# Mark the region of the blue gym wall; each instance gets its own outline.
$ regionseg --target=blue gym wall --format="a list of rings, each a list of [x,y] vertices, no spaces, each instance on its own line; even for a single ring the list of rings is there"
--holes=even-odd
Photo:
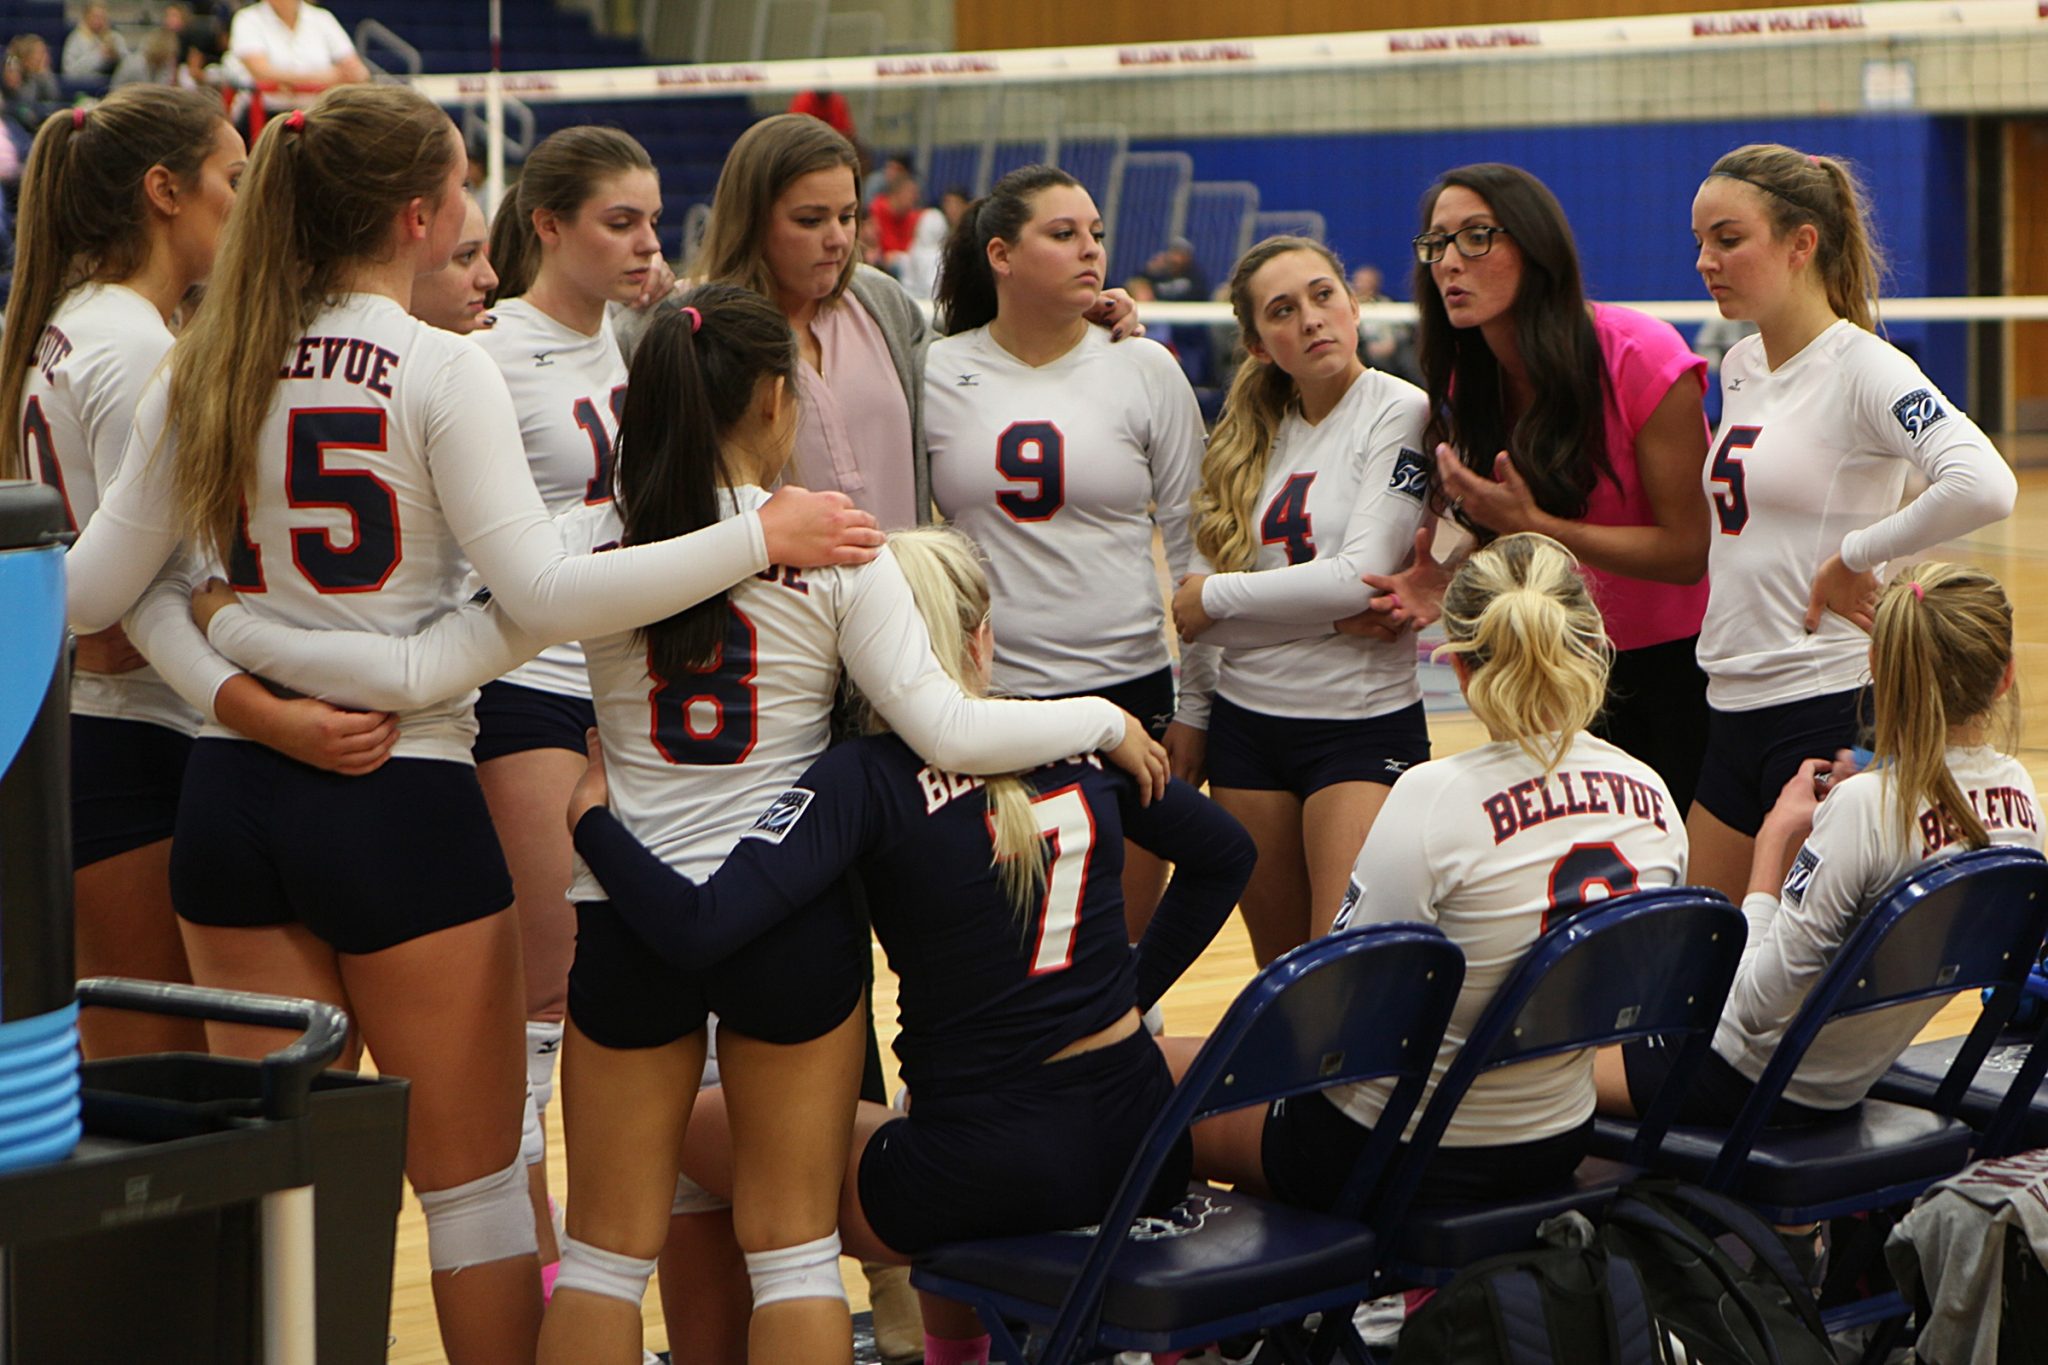
[[[1325,215],[1332,245],[1351,263],[1374,262],[1384,270],[1391,296],[1408,297],[1408,240],[1417,230],[1416,208],[1423,189],[1445,168],[1478,161],[1507,161],[1527,168],[1553,188],[1574,226],[1590,291],[1597,299],[1688,299],[1702,297],[1689,228],[1690,202],[1702,176],[1720,154],[1745,142],[1772,141],[1851,158],[1873,193],[1879,228],[1894,270],[1887,292],[1898,297],[1964,293],[1965,139],[1960,119],[1889,115],[1692,123],[1197,139],[1141,144],[1144,150],[1185,150],[1193,157],[1196,180],[1251,180],[1259,185],[1263,208],[1315,208]],[[1887,329],[1953,400],[1966,401],[1966,358],[1962,325],[1901,324]]]

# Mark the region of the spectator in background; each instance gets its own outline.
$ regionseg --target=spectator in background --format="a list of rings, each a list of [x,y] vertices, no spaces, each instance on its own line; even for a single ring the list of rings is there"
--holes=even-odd
[[[4,95],[5,113],[19,157],[25,158],[29,141],[43,120],[62,104],[61,90],[51,67],[47,41],[35,34],[24,34],[13,39],[7,45],[4,65],[0,65],[0,95]]]
[[[63,75],[71,80],[108,77],[129,53],[127,40],[112,27],[106,5],[95,0],[84,7],[79,24],[67,37],[62,51],[61,64]]]
[[[949,187],[942,195],[939,206],[923,208],[917,215],[910,248],[904,259],[900,277],[907,291],[915,298],[929,299],[935,296],[943,245],[952,228],[966,212],[970,199],[963,187]]]
[[[871,201],[869,210],[880,255],[877,264],[900,278],[904,275],[906,259],[912,247],[920,214],[921,188],[915,175],[904,167],[886,190]]]
[[[136,83],[194,86],[197,82],[180,60],[180,41],[176,33],[167,28],[159,28],[150,32],[116,67],[109,83],[113,89]]]
[[[261,0],[234,14],[230,30],[229,53],[258,88],[313,95],[333,85],[366,82],[369,72],[337,19],[328,11],[305,0]]]
[[[854,124],[848,103],[844,96],[834,91],[820,89],[800,92],[792,98],[786,112],[814,117],[825,123],[850,141],[857,141]]]
[[[1124,287],[1142,313],[1144,305],[1158,301],[1158,295],[1152,281],[1144,275],[1133,275],[1124,282]],[[1179,358],[1179,350],[1174,340],[1174,330],[1171,324],[1155,321],[1147,321],[1145,335],[1167,348]]]
[[[879,167],[873,166],[872,159],[863,153],[862,164],[866,168],[862,182],[863,199],[871,201],[878,196],[889,194],[904,178],[915,174],[908,159],[901,154],[885,157]]]
[[[1210,298],[1209,286],[1196,261],[1192,243],[1183,237],[1176,237],[1148,262],[1143,273],[1152,282],[1158,299],[1165,302],[1201,302]]]
[[[1420,386],[1420,378],[1414,352],[1414,329],[1407,325],[1362,319],[1359,328],[1359,356],[1367,365]],[[1350,283],[1355,299],[1362,305],[1390,302],[1382,292],[1383,277],[1379,267],[1363,263],[1352,271]]]

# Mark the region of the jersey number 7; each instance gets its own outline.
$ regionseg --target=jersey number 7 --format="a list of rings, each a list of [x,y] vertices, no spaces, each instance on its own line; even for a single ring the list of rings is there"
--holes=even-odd
[[[1040,831],[1050,845],[1044,893],[1040,909],[1029,974],[1036,976],[1064,970],[1071,965],[1095,836],[1094,818],[1078,782],[1037,797],[1030,803]]]

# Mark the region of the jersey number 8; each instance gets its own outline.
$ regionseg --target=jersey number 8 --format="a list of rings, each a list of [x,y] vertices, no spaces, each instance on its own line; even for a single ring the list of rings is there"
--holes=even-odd
[[[708,667],[668,681],[655,671],[650,658],[649,671],[655,685],[650,693],[651,735],[656,748],[667,762],[678,765],[731,765],[745,762],[757,740],[756,637],[752,622],[736,607],[728,603],[728,625],[717,656]]]

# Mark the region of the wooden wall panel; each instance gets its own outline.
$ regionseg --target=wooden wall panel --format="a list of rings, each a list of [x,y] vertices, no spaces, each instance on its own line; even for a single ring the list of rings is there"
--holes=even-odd
[[[1274,0],[1249,5],[1243,0],[955,0],[955,43],[959,50],[1215,39],[1263,35],[1520,23],[1562,19],[1746,8],[1704,0]]]
[[[2048,295],[2048,234],[2041,225],[2048,222],[2048,120],[2015,120],[2009,125],[2007,183],[2010,188],[2010,209],[2007,219],[2009,267],[2005,291],[2013,295]],[[2048,431],[2048,322],[2025,322],[2012,325],[2012,397],[2016,423],[2022,430]]]

